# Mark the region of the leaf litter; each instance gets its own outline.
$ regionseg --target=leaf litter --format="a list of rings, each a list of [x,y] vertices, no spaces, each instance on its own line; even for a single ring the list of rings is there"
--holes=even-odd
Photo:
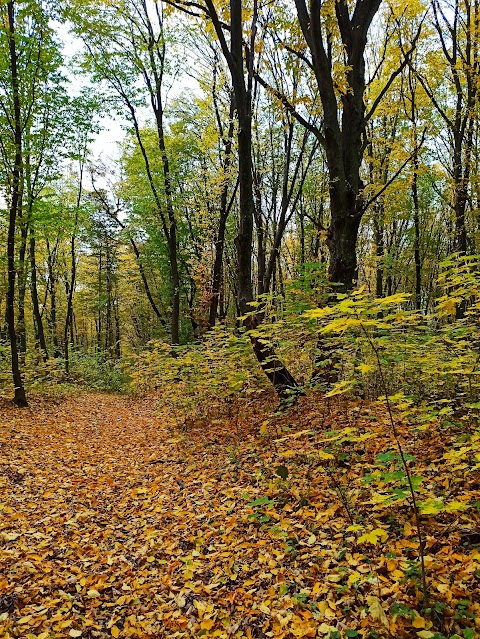
[[[468,434],[433,424],[412,434],[411,424],[400,426],[415,475],[425,540],[424,552],[430,598],[428,611],[422,607],[418,557],[419,547],[411,505],[403,485],[386,416],[375,405],[308,395],[284,415],[275,415],[272,395],[241,401],[223,411],[217,406],[206,408],[186,424],[178,422],[172,410],[161,409],[157,397],[134,398],[102,393],[82,393],[55,401],[38,397],[22,412],[4,403],[0,408],[0,638],[45,639],[76,637],[213,638],[382,637],[475,637],[480,631],[480,439],[476,430]]]

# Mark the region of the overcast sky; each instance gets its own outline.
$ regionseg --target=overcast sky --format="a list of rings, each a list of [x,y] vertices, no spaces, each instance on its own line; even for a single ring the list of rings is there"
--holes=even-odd
[[[120,145],[125,135],[122,126],[121,118],[106,117],[101,119],[100,124],[102,128],[101,132],[97,135],[92,147],[92,154],[95,159],[101,158],[105,162],[118,159],[120,155]],[[68,66],[73,56],[82,50],[82,44],[81,40],[75,37],[70,33],[67,25],[55,21],[52,25],[57,35],[63,44],[63,52],[66,64]],[[79,78],[73,77],[67,72],[70,81],[69,90],[73,96],[77,94],[82,86],[82,82]]]

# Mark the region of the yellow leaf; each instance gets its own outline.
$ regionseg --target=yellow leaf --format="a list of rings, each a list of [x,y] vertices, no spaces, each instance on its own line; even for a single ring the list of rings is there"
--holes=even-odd
[[[325,623],[323,623],[319,626],[318,631],[319,633],[323,634],[327,634],[331,632],[336,630],[337,629],[333,626],[329,625]]]
[[[443,508],[443,502],[438,499],[431,499],[424,502],[418,504],[421,514],[430,515],[435,515],[439,513]]]
[[[120,632],[119,628],[115,625],[111,627],[111,635],[116,638],[119,637],[120,633]]]
[[[346,531],[349,532],[357,532],[361,530],[362,530],[363,527],[361,525],[357,524],[354,524],[347,527]]]
[[[318,454],[318,456],[322,459],[327,460],[331,459],[335,459],[334,455],[323,451],[319,451]]]
[[[206,619],[202,621],[200,625],[201,629],[210,630],[214,625],[214,621],[211,619]]]
[[[296,453],[295,451],[290,449],[291,450],[286,450],[280,453],[278,457],[287,458],[295,457]]]
[[[349,577],[346,584],[351,585],[358,582],[361,578],[361,574],[357,571],[353,571],[349,576]]]
[[[373,596],[369,596],[367,599],[367,603],[369,606],[369,612],[373,619],[377,620],[387,627],[389,627],[389,623],[380,601],[378,597]]]
[[[421,638],[422,639],[430,639],[435,636],[435,633],[426,630],[422,630],[418,632],[417,631],[417,636]]]
[[[365,534],[358,538],[358,543],[370,543],[376,545],[380,538],[383,543],[388,539],[388,535],[385,530],[377,528],[370,532]]]
[[[99,597],[100,595],[99,591],[95,589],[90,589],[92,590],[88,590],[87,595],[91,598]]]
[[[325,398],[333,397],[334,396],[348,392],[353,386],[353,382],[346,380],[339,383],[329,392],[324,395]]]
[[[469,508],[469,504],[464,501],[461,501],[455,500],[451,502],[445,507],[445,511],[448,512],[464,511],[468,509]]]
[[[412,623],[412,626],[415,628],[425,628],[426,622],[426,620],[424,618],[417,614],[415,617],[415,618]]]
[[[375,366],[371,364],[362,363],[356,367],[361,373],[362,374],[366,374],[374,371],[375,370]]]
[[[73,629],[72,628],[69,632],[69,636],[74,638],[81,637],[82,633],[81,631]]]
[[[72,624],[73,623],[73,619],[69,619],[61,622],[57,625],[55,629],[62,629],[66,628]]]
[[[175,598],[177,605],[181,608],[183,608],[186,604],[186,599],[180,594]]]

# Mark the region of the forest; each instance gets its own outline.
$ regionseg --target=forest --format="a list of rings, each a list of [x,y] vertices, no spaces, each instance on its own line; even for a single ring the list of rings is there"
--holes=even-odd
[[[193,638],[476,639],[480,630],[480,0],[0,0],[0,639]]]

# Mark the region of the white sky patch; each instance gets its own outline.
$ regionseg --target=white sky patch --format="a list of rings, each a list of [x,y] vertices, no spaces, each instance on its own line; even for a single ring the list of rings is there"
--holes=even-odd
[[[100,130],[91,146],[91,152],[94,160],[101,160],[106,163],[118,161],[121,154],[121,144],[126,136],[123,127],[128,123],[120,117],[105,116],[99,119]],[[73,59],[81,53],[83,49],[82,40],[71,33],[67,24],[54,21],[52,27],[62,45],[62,51],[65,62],[65,73],[69,82],[68,89],[70,97],[78,95],[82,87],[91,85],[87,78],[73,73],[71,69],[74,65]]]

